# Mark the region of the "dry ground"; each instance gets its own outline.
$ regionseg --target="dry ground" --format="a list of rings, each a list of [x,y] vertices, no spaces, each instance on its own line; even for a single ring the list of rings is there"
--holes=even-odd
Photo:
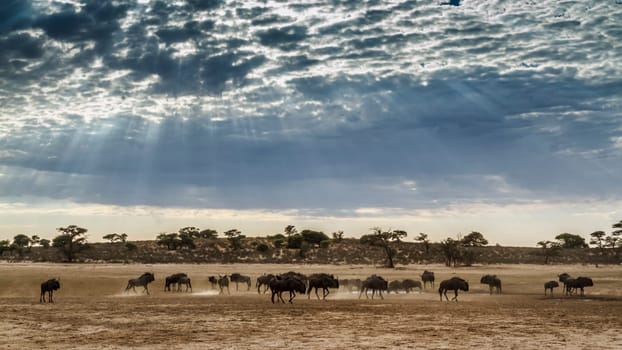
[[[503,265],[450,269],[440,265],[428,266],[411,265],[393,270],[377,269],[371,266],[269,265],[234,264],[230,265],[128,265],[96,264],[76,265],[46,264],[5,264],[0,264],[0,349],[66,348],[77,349],[121,349],[134,348],[157,349],[219,348],[232,349],[351,349],[367,348],[378,349],[409,348],[444,349],[491,348],[514,349],[622,349],[622,267]],[[389,279],[418,278],[424,268],[436,271],[437,281],[457,275],[470,280],[471,292],[461,294],[458,302],[439,302],[438,293],[430,289],[422,293],[390,295],[383,300],[358,299],[358,294],[342,290],[330,293],[328,301],[308,300],[306,296],[298,296],[292,305],[270,304],[269,294],[258,295],[255,289],[236,291],[233,284],[230,295],[220,295],[208,285],[207,276],[235,272],[251,275],[253,279],[265,272],[279,273],[293,270],[305,273],[330,272],[341,278],[363,278],[375,272]],[[562,272],[593,277],[596,286],[586,289],[586,297],[563,297],[559,287],[554,297],[543,297],[543,284]],[[187,272],[193,280],[194,293],[164,293],[163,277],[176,272]],[[150,285],[151,296],[122,292],[128,280],[146,271],[155,271],[156,281]],[[61,288],[56,294],[56,304],[39,304],[39,286],[42,281],[55,276],[61,277]],[[504,295],[489,296],[487,286],[479,284],[480,275],[493,272],[503,280]]]

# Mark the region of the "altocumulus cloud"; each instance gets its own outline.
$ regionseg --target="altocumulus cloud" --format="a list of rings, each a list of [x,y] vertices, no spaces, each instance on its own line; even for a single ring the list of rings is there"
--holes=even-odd
[[[0,3],[0,197],[28,196],[117,205],[185,206],[207,208],[295,208],[313,213],[357,213],[356,208],[383,208],[426,209],[468,202],[504,205],[534,201],[615,198],[620,194],[622,118],[622,43],[622,6],[614,1],[571,2],[545,1],[461,1],[458,6],[444,6],[438,1],[175,1],[8,1]]]

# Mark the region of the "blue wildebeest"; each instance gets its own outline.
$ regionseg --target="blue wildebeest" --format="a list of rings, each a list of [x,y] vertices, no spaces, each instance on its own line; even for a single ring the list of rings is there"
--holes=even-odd
[[[238,291],[238,283],[243,283],[247,284],[247,290],[250,290],[251,284],[251,280],[250,276],[241,275],[240,273],[232,273],[230,277],[231,282],[234,282],[236,285],[236,291]]]
[[[220,294],[224,294],[224,289],[226,286],[227,292],[227,294],[230,294],[229,285],[229,279],[227,275],[221,276],[219,275],[217,282],[220,289],[219,295]]]
[[[501,294],[501,280],[495,275],[485,275],[481,278],[480,282],[483,284],[488,284],[489,288],[490,294],[493,294],[493,289],[495,290],[497,294]]]
[[[372,290],[372,301],[376,292],[377,292],[381,299],[385,299],[382,295],[382,291],[388,291],[388,284],[386,280],[382,277],[374,274],[363,281],[361,285],[361,289],[359,295],[359,299],[361,298],[363,291],[368,299],[368,290]]]
[[[267,293],[266,292],[269,288],[269,284],[272,279],[275,276],[272,274],[264,274],[264,275],[257,277],[256,284],[258,294],[261,294],[260,290],[263,285],[264,288],[263,293]]]
[[[438,291],[439,291],[440,301],[442,301],[443,294],[448,302],[449,300],[447,296],[447,290],[451,290],[455,291],[455,295],[452,300],[458,302],[458,290],[468,291],[469,289],[468,281],[458,277],[452,277],[451,279],[442,281],[440,284]]]
[[[210,282],[212,289],[216,289],[214,288],[218,287],[218,278],[215,276],[209,276],[208,279],[209,283]]]
[[[275,303],[275,296],[277,296],[277,303],[280,299],[281,302],[285,303],[282,297],[282,293],[286,291],[290,293],[289,303],[293,303],[293,299],[296,297],[296,292],[304,294],[306,290],[306,285],[304,281],[298,276],[293,274],[285,274],[283,275],[275,276],[269,283],[271,291],[271,299],[272,303]]]
[[[430,283],[433,289],[434,287],[435,277],[434,272],[426,270],[425,269],[421,276],[422,282],[423,280],[423,286],[425,290],[427,283]]]
[[[323,301],[329,293],[329,288],[339,288],[339,281],[334,275],[330,274],[322,273],[317,274],[312,274],[308,279],[308,288],[307,292],[308,296],[308,299],[310,299],[310,295],[312,289],[315,288],[315,293],[318,300],[320,299],[318,294],[318,290],[320,287],[323,291]]]
[[[41,284],[41,286],[40,303],[44,303],[46,302],[45,297],[46,292],[48,295],[48,301],[49,303],[53,303],[53,292],[56,290],[60,289],[60,279],[53,278],[46,281]]]
[[[420,292],[422,288],[422,286],[421,282],[410,279],[406,279],[402,281],[402,288],[407,292],[405,293],[409,293],[413,290],[411,289],[418,288]]]
[[[544,284],[545,296],[547,296],[547,290],[550,290],[550,295],[553,296],[553,289],[559,287],[559,283],[556,281],[555,281],[551,280],[553,281],[549,281]]]
[[[154,275],[154,273],[150,272],[144,272],[140,277],[133,279],[128,280],[128,283],[126,287],[125,292],[127,292],[131,289],[136,293],[135,287],[138,286],[144,286],[143,293],[147,292],[146,293],[150,295],[148,288],[149,283],[154,281],[155,280]]]
[[[165,278],[165,284],[164,291],[171,291],[171,285],[173,285],[177,284],[177,290],[179,290],[181,286],[179,280],[183,277],[187,277],[187,274],[183,273],[176,273]]]
[[[578,277],[575,279],[570,278],[566,280],[566,294],[569,295],[576,293],[577,289],[580,289],[580,296],[584,296],[584,288],[593,286],[593,282],[591,278],[587,277]]]
[[[178,291],[181,291],[181,286],[184,285],[186,286],[185,292],[189,292],[188,291],[189,288],[191,293],[192,291],[191,279],[187,276],[183,276],[179,278],[178,283]]]

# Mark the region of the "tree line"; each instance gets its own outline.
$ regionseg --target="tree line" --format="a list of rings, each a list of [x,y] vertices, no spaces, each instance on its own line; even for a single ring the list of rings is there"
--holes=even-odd
[[[28,236],[24,234],[15,235],[12,241],[4,240],[0,241],[0,255],[5,251],[16,253],[21,257],[35,247],[56,248],[68,262],[74,261],[76,254],[88,248],[86,233],[87,229],[74,225],[57,228],[59,234],[51,240],[41,238],[37,235]],[[564,249],[596,248],[601,256],[613,255],[619,259],[622,248],[622,220],[612,225],[612,232],[596,231],[591,233],[589,243],[580,235],[568,233],[557,234],[554,241],[548,240],[539,241],[536,246],[541,248],[545,264],[547,264]],[[345,239],[343,231],[334,231],[330,237],[321,231],[306,229],[300,231],[293,225],[287,225],[282,233],[266,236],[270,244],[256,243],[253,248],[262,253],[269,251],[271,246],[275,248],[296,249],[300,257],[304,257],[311,248],[326,248]],[[437,248],[447,266],[470,265],[477,260],[477,248],[488,245],[488,241],[481,232],[473,231],[463,236],[458,234],[456,238],[449,237],[438,242]],[[196,240],[216,240],[219,236],[215,229],[201,229],[190,226],[181,228],[178,232],[160,233],[156,236],[156,244],[168,250],[193,249],[197,247]],[[374,226],[371,233],[363,235],[358,239],[359,243],[381,249],[386,259],[386,267],[394,267],[397,253],[396,244],[404,240],[408,235],[406,231],[397,229],[384,229]],[[232,229],[222,232],[231,253],[243,248],[243,241],[246,237],[239,229]],[[110,233],[101,237],[111,244],[124,245],[130,252],[137,249],[136,244],[127,241],[128,237],[127,233]],[[420,233],[413,239],[422,246],[426,255],[430,255],[432,243],[426,233]]]

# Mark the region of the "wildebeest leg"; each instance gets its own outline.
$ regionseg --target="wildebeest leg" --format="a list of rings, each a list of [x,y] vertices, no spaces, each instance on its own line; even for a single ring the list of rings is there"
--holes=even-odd
[[[292,300],[294,299],[296,295],[295,292],[296,291],[290,291],[290,295],[289,302],[291,304],[293,304]]]
[[[318,300],[320,299],[318,292],[318,288],[316,285],[315,289],[315,293]]]
[[[275,303],[274,298],[274,297],[276,293],[273,289],[271,292],[272,293],[271,298],[271,300],[273,304]]]
[[[143,292],[146,292],[148,296],[149,295],[150,295],[147,284],[145,284],[145,287]]]
[[[284,291],[279,291],[278,294],[280,301],[284,304],[285,304],[284,299],[282,297],[282,292]]]
[[[325,287],[323,290],[323,300],[326,300],[327,295],[330,293],[329,289]]]
[[[457,301],[458,295],[458,289],[455,290],[455,295],[452,299],[452,300],[457,302],[458,300]]]
[[[491,296],[493,293],[493,285],[491,284],[489,286],[489,290]]]

